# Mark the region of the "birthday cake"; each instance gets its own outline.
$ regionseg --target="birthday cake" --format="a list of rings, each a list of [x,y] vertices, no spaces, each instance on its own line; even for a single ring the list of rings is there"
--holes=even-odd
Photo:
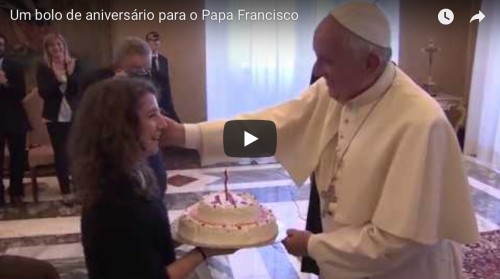
[[[203,197],[202,200],[188,208],[179,219],[177,231],[178,236],[186,243],[204,247],[233,248],[249,247],[262,245],[273,242],[278,233],[278,227],[273,213],[258,203],[255,198],[247,194],[240,194],[229,191],[225,192],[213,193]]]

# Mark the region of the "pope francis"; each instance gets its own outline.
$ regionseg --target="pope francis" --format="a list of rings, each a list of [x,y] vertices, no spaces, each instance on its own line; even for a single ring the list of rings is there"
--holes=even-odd
[[[323,233],[313,234],[307,231],[289,230],[284,244],[289,253],[298,256],[309,256],[318,263],[321,278],[336,279],[368,278],[373,279],[461,279],[461,244],[476,242],[478,233],[459,147],[455,134],[438,103],[411,80],[406,74],[390,61],[391,51],[391,35],[388,19],[375,4],[361,2],[347,4],[337,8],[324,18],[315,31],[313,45],[317,58],[314,68],[315,75],[321,77],[296,99],[256,113],[241,115],[239,119],[270,119],[276,124],[278,141],[275,157],[283,166],[297,184],[302,184],[313,171],[320,196],[321,218]],[[222,134],[225,121],[214,121],[195,124],[180,125],[167,119],[169,126],[162,143],[199,149],[203,164],[231,160],[223,155]]]

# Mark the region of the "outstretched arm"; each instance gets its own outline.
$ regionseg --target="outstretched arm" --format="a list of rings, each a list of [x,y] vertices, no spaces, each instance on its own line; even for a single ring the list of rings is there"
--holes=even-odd
[[[274,122],[277,132],[277,144],[275,157],[277,161],[283,165],[297,184],[303,183],[314,169],[323,149],[333,136],[335,131],[332,127],[335,126],[337,114],[341,107],[329,97],[325,81],[321,79],[309,87],[297,98],[273,107],[268,108],[257,112],[240,115],[234,119],[241,120],[266,120]],[[223,143],[223,131],[226,120],[211,121],[182,126],[167,120],[170,124],[162,139],[163,145],[175,145],[195,149],[199,151],[203,166],[221,162],[233,161],[236,159],[227,157],[224,152]]]

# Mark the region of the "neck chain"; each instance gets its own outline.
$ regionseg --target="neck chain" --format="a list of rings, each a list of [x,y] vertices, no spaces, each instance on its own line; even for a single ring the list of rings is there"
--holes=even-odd
[[[375,109],[385,96],[388,88],[381,97],[377,100],[375,104],[373,104],[368,112],[363,119],[361,123],[357,128],[344,149],[340,156],[336,158],[333,172],[332,177],[328,186],[327,190],[321,192],[321,196],[323,199],[323,203],[322,216],[326,216],[326,213],[331,214],[328,208],[329,204],[332,200],[336,201],[335,188],[334,182],[345,155],[359,132]],[[338,130],[336,135],[338,139],[338,133]],[[337,141],[338,146],[338,140]]]

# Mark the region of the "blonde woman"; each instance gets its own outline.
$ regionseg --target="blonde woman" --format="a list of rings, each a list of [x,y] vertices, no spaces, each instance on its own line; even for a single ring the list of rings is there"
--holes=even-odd
[[[70,184],[67,155],[66,152],[66,143],[74,112],[76,108],[78,100],[78,93],[81,73],[78,60],[71,56],[66,41],[62,35],[57,33],[51,33],[45,36],[43,43],[43,62],[38,65],[36,76],[39,95],[44,99],[43,116],[46,121],[49,134],[54,151],[56,172],[61,192],[63,195],[63,203],[67,206],[72,206],[74,200]]]

